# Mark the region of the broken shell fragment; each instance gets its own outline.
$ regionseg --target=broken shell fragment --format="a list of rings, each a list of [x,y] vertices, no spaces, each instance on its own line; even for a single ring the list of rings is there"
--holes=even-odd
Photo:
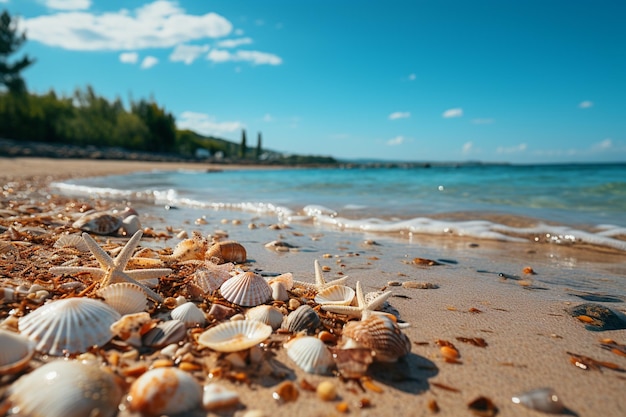
[[[220,292],[225,299],[232,303],[246,307],[253,307],[264,303],[270,299],[272,295],[272,289],[262,276],[253,272],[250,271],[239,274],[225,281],[220,288]]]
[[[512,397],[513,404],[521,404],[531,409],[553,414],[560,414],[564,412],[565,407],[559,397],[552,388],[541,388],[537,389],[534,389]]]
[[[0,329],[0,346],[3,346],[0,350],[0,375],[11,374],[16,373],[23,369],[27,366],[35,351],[33,343],[28,339],[20,334],[5,330]]]
[[[365,375],[369,366],[373,362],[374,352],[368,348],[357,348],[343,349],[335,348],[333,351],[333,357],[339,373],[345,378],[350,379],[358,379]]]
[[[272,327],[258,321],[252,320],[237,320],[221,323],[203,332],[198,338],[198,343],[219,352],[236,352],[251,348],[267,339],[272,333]]]
[[[152,321],[149,313],[145,312],[130,314],[122,316],[119,320],[113,323],[110,328],[114,336],[116,336],[125,341],[132,346],[139,347],[142,345],[141,336],[150,330]]]

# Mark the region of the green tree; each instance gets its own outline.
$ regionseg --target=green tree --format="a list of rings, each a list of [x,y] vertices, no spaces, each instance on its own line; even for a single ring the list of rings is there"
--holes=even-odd
[[[240,158],[243,159],[245,158],[246,154],[247,147],[246,138],[246,132],[244,128],[242,131],[242,136],[240,148],[239,153]]]
[[[258,132],[257,141],[256,153],[255,156],[257,160],[259,160],[261,155],[262,149],[262,139],[261,132]]]
[[[26,55],[12,63],[9,62],[9,56],[16,52],[26,40],[26,33],[18,33],[17,25],[17,21],[13,19],[5,9],[0,16],[0,85],[5,87],[10,92],[16,94],[21,94],[27,91],[25,83],[20,74],[24,69],[35,62]]]

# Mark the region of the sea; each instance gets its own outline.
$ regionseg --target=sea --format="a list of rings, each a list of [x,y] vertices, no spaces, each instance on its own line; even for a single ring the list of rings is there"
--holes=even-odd
[[[557,244],[571,245],[581,242],[626,252],[626,163],[608,164],[549,164],[537,165],[479,164],[364,166],[352,164],[333,168],[220,169],[163,171],[158,169],[126,175],[80,178],[53,183],[52,187],[64,195],[114,198],[171,210],[187,208],[202,211],[237,212],[250,216],[269,216],[279,222],[376,234],[403,233],[429,235],[463,236],[504,241],[546,241]]]

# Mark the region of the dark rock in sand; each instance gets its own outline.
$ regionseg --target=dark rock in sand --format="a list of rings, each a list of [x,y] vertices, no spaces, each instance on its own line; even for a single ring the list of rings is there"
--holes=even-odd
[[[566,310],[571,315],[584,323],[587,330],[596,331],[626,329],[626,315],[620,312],[609,309],[609,308],[599,304],[590,303],[587,303],[572,307]]]

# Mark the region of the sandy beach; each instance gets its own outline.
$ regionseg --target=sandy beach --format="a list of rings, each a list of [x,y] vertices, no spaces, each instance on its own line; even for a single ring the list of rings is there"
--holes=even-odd
[[[389,305],[409,327],[402,329],[411,342],[411,353],[393,363],[374,363],[361,381],[305,373],[294,365],[281,347],[272,350],[272,361],[277,362],[300,392],[296,401],[280,403],[271,396],[281,381],[276,376],[250,376],[247,383],[222,377],[217,381],[240,395],[236,406],[208,413],[198,409],[189,415],[249,416],[254,415],[353,416],[538,416],[542,413],[512,402],[512,396],[539,388],[553,388],[566,408],[558,414],[581,416],[626,416],[626,329],[591,331],[588,316],[568,313],[572,307],[591,302],[622,314],[626,309],[622,295],[596,290],[596,281],[624,292],[626,272],[624,254],[616,251],[466,239],[394,235],[367,235],[295,224],[276,228],[265,219],[238,212],[206,212],[187,210],[176,213],[176,224],[165,210],[147,215],[137,206],[142,225],[155,233],[144,237],[139,245],[169,252],[180,240],[175,231],[198,232],[207,237],[220,231],[243,245],[249,256],[245,267],[268,276],[291,272],[296,280],[314,282],[314,260],[322,264],[326,281],[348,276],[347,285],[354,288],[358,280],[366,292],[392,290]],[[70,198],[53,196],[47,185],[57,179],[171,169],[225,170],[253,168],[248,166],[29,158],[0,158],[0,176],[4,187],[0,210],[14,210],[28,205],[46,207],[57,199],[67,207],[88,204],[102,208],[124,209],[125,202],[107,201],[100,202],[78,201],[72,206]],[[0,284],[5,286],[24,271],[7,266],[11,261],[25,267],[37,248],[50,251],[49,241],[10,231],[39,225],[26,222],[24,213],[20,222],[1,220],[0,244],[22,237],[29,246],[16,245],[18,252],[0,253]],[[309,389],[327,380],[337,388],[337,398],[325,402]],[[493,403],[494,410],[474,411],[467,405],[482,396]],[[277,240],[288,243],[295,248],[285,251],[268,249],[265,244]],[[0,321],[8,318],[14,305],[6,302],[0,305]],[[6,391],[18,376],[3,376],[0,392]],[[22,374],[26,374],[45,360],[37,354]],[[452,344],[459,357],[450,359],[449,349],[441,349],[445,341]],[[41,281],[52,283],[52,276],[41,267]],[[272,338],[277,347],[288,336],[275,333]],[[204,370],[194,373],[201,384],[209,379]],[[123,238],[111,238],[109,245],[124,244]],[[140,415],[123,409],[119,416]],[[105,246],[108,237],[98,237],[98,242]],[[183,267],[175,265],[176,274],[182,275]],[[419,259],[437,261],[431,265]]]

